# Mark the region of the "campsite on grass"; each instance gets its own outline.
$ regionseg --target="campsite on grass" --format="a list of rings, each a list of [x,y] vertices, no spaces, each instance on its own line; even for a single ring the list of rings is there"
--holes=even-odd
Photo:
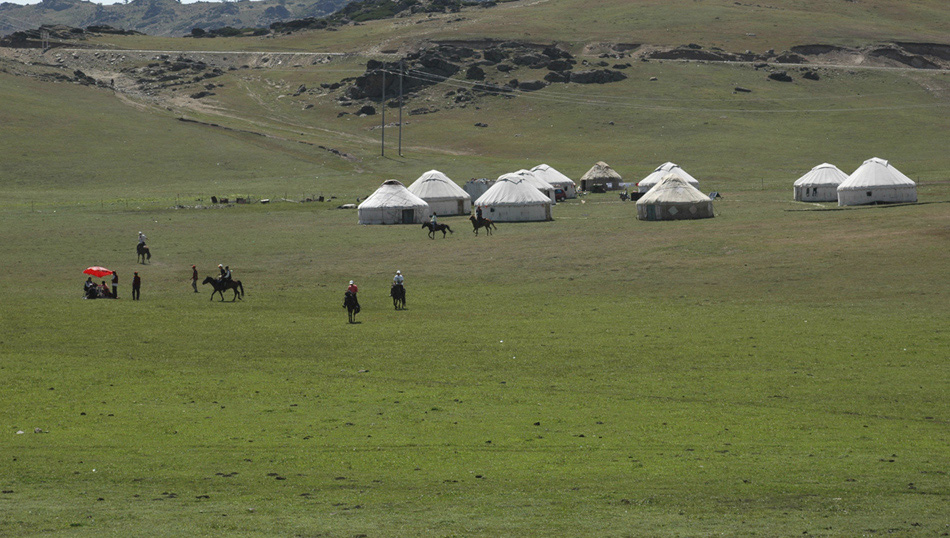
[[[0,4],[0,38],[0,246],[0,529],[0,536],[646,536],[939,536],[947,533],[950,492],[950,367],[950,161],[946,152],[950,98],[950,13],[943,0],[749,3],[686,0],[337,2],[331,7],[262,0],[257,2]],[[81,300],[83,281],[119,274],[117,300]],[[157,255],[137,260],[129,241],[141,230]],[[208,296],[232,269],[231,288]],[[133,275],[141,277],[141,300],[132,300]]]

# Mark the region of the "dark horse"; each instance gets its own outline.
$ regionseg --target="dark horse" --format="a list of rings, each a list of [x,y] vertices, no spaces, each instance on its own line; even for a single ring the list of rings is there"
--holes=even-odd
[[[137,254],[137,261],[139,261],[143,264],[151,258],[150,250],[145,243],[138,243],[136,248]]]
[[[430,222],[425,222],[422,224],[422,228],[428,228],[429,232],[428,233],[430,239],[434,239],[436,232],[442,232],[445,239],[447,230],[450,233],[454,233],[447,224],[437,224],[433,226]]]
[[[348,291],[345,293],[343,305],[347,310],[349,323],[355,323],[355,316],[361,311],[356,295]]]
[[[474,228],[473,230],[476,235],[478,235],[478,229],[484,227],[489,235],[493,234],[491,233],[492,228],[498,229],[497,228],[491,219],[485,218],[476,218],[475,216],[471,216],[470,219],[472,223]]]
[[[404,286],[401,284],[393,284],[391,288],[391,296],[393,300],[393,305],[396,310],[405,309],[406,303],[406,294]]]
[[[207,276],[201,284],[211,284],[213,288],[213,291],[211,295],[211,301],[216,293],[221,295],[221,301],[223,301],[223,291],[230,289],[234,289],[234,297],[232,301],[243,298],[244,292],[242,284],[240,280],[234,281],[224,281],[212,278],[211,276]]]

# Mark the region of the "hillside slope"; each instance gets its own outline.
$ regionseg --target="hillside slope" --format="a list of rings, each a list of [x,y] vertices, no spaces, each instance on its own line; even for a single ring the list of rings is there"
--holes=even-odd
[[[316,0],[292,3],[275,0],[245,0],[233,2],[205,2],[181,3],[174,0],[133,0],[125,5],[120,3],[105,5],[83,0],[44,0],[36,4],[26,5],[7,3],[0,4],[0,30],[7,34],[11,30],[22,30],[43,25],[62,25],[81,27],[105,25],[155,35],[180,36],[188,33],[194,28],[211,29],[229,26],[234,28],[255,27],[265,28],[272,23],[284,20],[307,17],[321,17],[336,11],[351,0]]]

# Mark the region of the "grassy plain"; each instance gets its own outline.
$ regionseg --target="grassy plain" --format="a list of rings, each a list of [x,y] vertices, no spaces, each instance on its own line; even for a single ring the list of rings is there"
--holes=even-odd
[[[627,82],[599,87],[553,87],[514,99],[408,118],[405,158],[377,157],[376,118],[342,117],[319,96],[290,100],[287,89],[337,80],[363,70],[349,58],[307,72],[269,70],[230,73],[215,98],[218,109],[188,116],[270,137],[177,121],[186,112],[120,102],[109,92],[0,74],[4,134],[0,139],[0,260],[0,535],[497,536],[577,535],[638,536],[938,535],[948,532],[950,285],[950,183],[946,180],[946,73],[823,70],[820,83],[770,84],[749,67],[651,62],[631,68]],[[472,236],[464,218],[445,219],[456,233],[432,242],[416,227],[359,227],[354,212],[334,209],[393,177],[409,181],[435,167],[459,181],[546,162],[575,178],[601,158],[635,178],[672,159],[722,195],[715,220],[651,224],[634,220],[634,206],[600,194],[556,206],[552,223],[504,224],[492,238]],[[920,205],[835,211],[788,211],[825,207],[791,202],[791,181],[823,160],[849,171],[874,154],[889,159],[920,184]],[[229,263],[248,289],[244,301],[221,303],[190,291],[190,264],[209,275],[216,263]],[[274,198],[314,193],[339,196],[334,202],[193,209],[214,194],[246,193]],[[81,269],[95,263],[120,271],[119,301],[80,301]],[[362,323],[347,326],[340,293],[350,278],[361,286]],[[388,299],[388,280],[397,268],[407,275],[409,310],[394,313]],[[148,266],[135,265],[131,248],[138,229],[148,233],[155,256]],[[143,301],[128,300],[133,270],[144,275]],[[338,148],[356,157],[346,161],[309,143]],[[748,96],[731,94],[736,83],[755,90]]]

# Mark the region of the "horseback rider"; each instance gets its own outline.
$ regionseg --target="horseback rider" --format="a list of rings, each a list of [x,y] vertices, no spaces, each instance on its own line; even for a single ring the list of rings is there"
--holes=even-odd
[[[483,215],[481,206],[476,206],[476,218],[479,222],[483,219]]]
[[[399,308],[398,302],[404,308],[405,306],[405,297],[406,295],[404,285],[404,278],[401,271],[397,270],[392,283],[391,290],[391,294],[390,294],[394,301],[394,307]]]
[[[232,274],[230,269],[229,266],[225,266],[224,270],[223,281],[223,282],[228,283],[232,281]]]
[[[224,282],[225,277],[226,273],[224,266],[222,264],[218,264],[218,268],[220,273],[218,278],[216,279],[220,282]]]
[[[138,243],[141,245],[145,245],[147,238],[143,232],[139,231],[138,234]]]
[[[434,230],[437,225],[437,216],[435,212],[433,212],[430,217],[430,224]]]
[[[360,308],[357,295],[358,291],[358,287],[355,284],[353,280],[349,280],[349,285],[345,293],[352,296],[358,311]]]

